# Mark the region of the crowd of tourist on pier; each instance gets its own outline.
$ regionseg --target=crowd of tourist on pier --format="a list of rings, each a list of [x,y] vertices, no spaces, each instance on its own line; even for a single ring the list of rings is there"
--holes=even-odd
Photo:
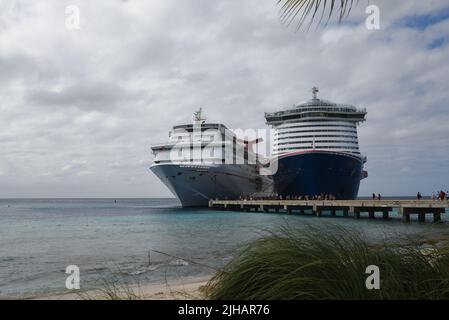
[[[257,201],[258,200],[308,200],[335,200],[337,199],[335,195],[329,194],[323,194],[310,196],[308,195],[289,195],[285,196],[279,195],[275,194],[277,195],[265,196],[259,196],[243,197],[239,197],[239,200]]]
[[[337,200],[336,196],[331,194],[307,195],[290,195],[284,196],[275,194],[270,196],[263,196],[239,197],[239,200],[247,201],[268,200],[307,200],[305,201],[312,200]],[[435,200],[449,200],[449,191],[445,192],[441,190],[436,192],[432,192],[430,199]],[[373,193],[371,198],[374,200],[382,200],[382,197],[380,193],[377,194]],[[416,197],[420,201],[423,197],[419,191]]]
[[[445,192],[441,190],[440,191],[434,192],[432,192],[431,197],[432,200],[447,200],[449,195],[449,191]],[[419,201],[422,197],[420,193],[418,192],[418,199]]]

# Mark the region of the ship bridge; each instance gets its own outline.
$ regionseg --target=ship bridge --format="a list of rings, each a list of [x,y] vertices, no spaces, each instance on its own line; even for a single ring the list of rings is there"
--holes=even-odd
[[[173,127],[173,130],[185,130],[191,132],[194,128],[198,131],[200,127],[201,131],[212,130],[219,130],[223,131],[229,128],[222,124],[212,123],[203,123],[203,124],[196,126],[193,124],[177,125]]]

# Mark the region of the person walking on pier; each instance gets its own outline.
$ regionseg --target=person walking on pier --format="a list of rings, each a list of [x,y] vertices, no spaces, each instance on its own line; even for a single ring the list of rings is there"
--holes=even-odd
[[[379,192],[378,196],[378,200],[381,200],[381,194]]]
[[[418,192],[417,195],[417,199],[420,200],[422,199],[422,196],[420,192]]]
[[[375,200],[376,198],[376,196],[374,192],[372,195],[372,199]]]

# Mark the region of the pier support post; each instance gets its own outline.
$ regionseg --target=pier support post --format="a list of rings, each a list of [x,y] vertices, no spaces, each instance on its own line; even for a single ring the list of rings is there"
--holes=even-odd
[[[374,219],[375,217],[375,212],[372,208],[370,211],[369,209],[369,219]]]
[[[331,216],[334,217],[336,216],[336,210],[337,209],[333,208],[331,210]]]
[[[275,212],[278,213],[279,213],[279,209],[278,205],[275,209]]]
[[[387,210],[383,210],[383,219],[387,220],[388,218],[389,220],[389,211]]]
[[[437,223],[441,221],[441,213],[439,212],[435,212],[434,211],[433,216],[434,223]]]
[[[298,212],[302,215],[304,215],[304,209],[302,206],[299,211],[301,212]]]
[[[399,207],[399,212],[402,217],[402,221],[406,222],[410,222],[410,212],[408,208]]]
[[[348,214],[348,209],[344,208],[346,209],[343,209],[343,215],[344,217],[348,217],[349,213]]]
[[[313,206],[312,210],[314,214],[318,217],[322,216],[321,215],[321,208],[317,207],[319,206],[314,205]]]
[[[425,213],[419,213],[418,216],[418,221],[421,222],[425,222]]]
[[[349,215],[355,218],[355,207],[350,207],[349,210]]]
[[[287,212],[290,216],[292,214],[292,210],[291,207],[287,207]]]

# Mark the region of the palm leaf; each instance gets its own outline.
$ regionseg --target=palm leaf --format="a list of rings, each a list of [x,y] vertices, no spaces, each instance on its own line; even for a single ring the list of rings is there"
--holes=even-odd
[[[334,12],[339,12],[339,16],[338,21],[341,22],[343,18],[347,16],[350,12],[354,2],[358,2],[358,0],[278,0],[278,4],[281,8],[281,12],[280,17],[282,22],[288,25],[292,24],[295,21],[297,21],[296,29],[298,30],[303,26],[306,21],[308,21],[308,29],[317,18],[317,14],[320,15],[318,25],[322,23],[324,17],[326,17],[326,26]]]

